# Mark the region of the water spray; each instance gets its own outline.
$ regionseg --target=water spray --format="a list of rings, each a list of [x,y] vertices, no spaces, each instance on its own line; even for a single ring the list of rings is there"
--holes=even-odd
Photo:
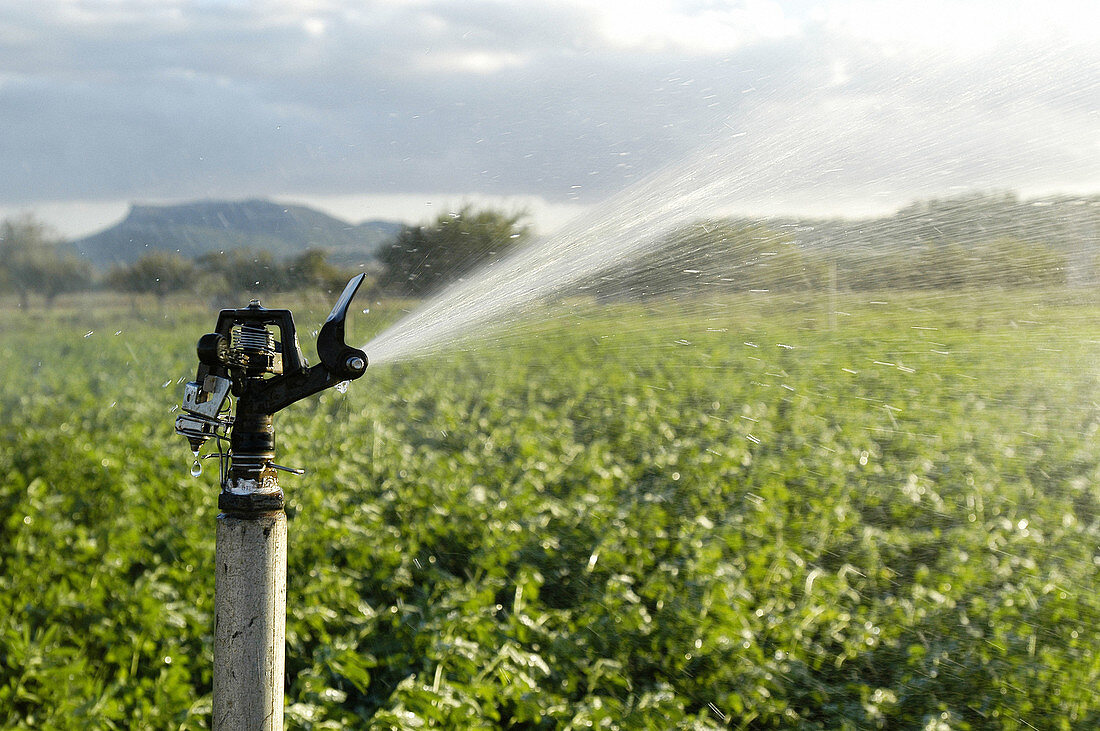
[[[361,377],[367,366],[366,353],[345,343],[345,322],[349,305],[365,276],[361,274],[350,280],[322,327],[316,344],[320,364],[309,366],[301,351],[290,310],[266,309],[255,299],[246,308],[221,310],[215,331],[199,338],[197,349],[199,364],[195,380],[185,385],[182,415],[176,419],[176,431],[187,438],[195,458],[192,475],[201,475],[200,449],[210,438],[216,441],[220,470],[219,515],[217,519],[213,696],[213,729],[282,729],[286,587],[286,514],[277,472],[304,473],[275,463],[274,413],[308,396]]]

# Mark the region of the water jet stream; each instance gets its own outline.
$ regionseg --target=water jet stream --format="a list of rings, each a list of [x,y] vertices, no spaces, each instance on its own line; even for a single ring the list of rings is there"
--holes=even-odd
[[[700,217],[737,193],[739,179],[730,175],[729,156],[709,152],[695,155],[688,161],[652,174],[599,205],[596,210],[574,219],[552,237],[535,242],[498,261],[489,264],[470,277],[452,285],[363,346],[373,364],[427,356],[449,347],[482,327],[498,327],[515,321],[529,306],[625,264],[650,250],[665,234]]]
[[[807,204],[838,206],[877,199],[881,207],[885,189],[896,193],[903,184],[908,193],[894,206],[909,201],[913,195],[936,196],[957,192],[960,187],[985,187],[1013,180],[1020,171],[1015,161],[990,161],[953,138],[933,140],[918,131],[905,137],[896,130],[921,109],[919,103],[895,99],[889,118],[898,120],[898,125],[883,125],[878,113],[859,103],[838,108],[828,100],[808,101],[805,113],[796,117],[778,117],[764,113],[750,119],[745,130],[724,126],[688,158],[648,176],[570,222],[556,235],[524,247],[447,288],[363,346],[373,364],[426,356],[451,348],[467,337],[498,331],[518,322],[534,304],[568,293],[566,290],[621,269],[667,242],[668,233],[714,215],[795,214],[778,206],[804,207]],[[947,172],[970,165],[976,171],[969,178],[947,173],[941,160],[951,158]],[[981,118],[987,126],[995,127],[995,121]]]

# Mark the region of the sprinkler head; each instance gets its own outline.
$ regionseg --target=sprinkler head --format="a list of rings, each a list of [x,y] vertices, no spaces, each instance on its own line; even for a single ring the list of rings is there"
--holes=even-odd
[[[290,310],[266,310],[256,299],[243,309],[222,310],[214,332],[200,337],[197,352],[200,363],[196,379],[185,386],[182,415],[176,421],[176,431],[186,437],[194,453],[210,437],[229,442],[233,467],[223,471],[223,489],[235,481],[262,484],[273,480],[274,434],[272,415],[293,403],[329,387],[335,387],[362,376],[367,366],[366,353],[345,343],[345,320],[352,299],[365,277],[362,273],[348,283],[318,335],[317,350],[321,363],[310,367],[301,351]],[[236,413],[230,413],[227,401],[230,391],[236,398]],[[278,340],[271,329],[279,330]]]

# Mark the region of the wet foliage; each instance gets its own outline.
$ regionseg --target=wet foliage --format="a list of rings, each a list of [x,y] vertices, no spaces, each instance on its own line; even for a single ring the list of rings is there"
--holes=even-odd
[[[584,304],[502,346],[372,369],[350,389],[294,406],[277,418],[281,463],[310,468],[306,477],[285,479],[290,527],[287,639],[287,720],[292,728],[1088,728],[1100,724],[1100,599],[1095,592],[1100,566],[1100,392],[1096,303],[1081,304],[1082,293],[1016,292],[955,297],[843,295],[832,317],[823,304],[775,294],[728,297],[699,310],[689,302]],[[193,373],[193,344],[213,315],[172,310],[145,321],[121,307],[116,313],[11,314],[1,321],[3,381],[0,400],[0,725],[8,728],[205,728],[210,704],[215,477],[190,478],[190,454],[171,428],[181,385]]]

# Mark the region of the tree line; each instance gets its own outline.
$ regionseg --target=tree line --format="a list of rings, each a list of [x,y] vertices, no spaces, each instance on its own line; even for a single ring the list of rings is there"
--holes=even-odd
[[[85,259],[67,248],[66,242],[32,216],[27,215],[0,222],[0,292],[16,295],[21,308],[28,309],[34,296],[42,299],[46,307],[50,307],[59,295],[100,289],[136,295],[152,295],[161,300],[176,292],[187,292],[219,298],[229,298],[251,293],[317,289],[338,291],[354,272],[330,262],[327,253],[319,249],[309,249],[296,256],[280,260],[267,251],[241,249],[209,253],[191,259],[172,251],[153,250],[129,264],[120,264],[100,273]]]
[[[1043,243],[1024,241],[1006,236],[947,243],[933,241],[912,245],[816,249],[800,243],[797,231],[773,228],[766,223],[743,220],[721,220],[696,223],[678,230],[655,245],[648,254],[603,277],[593,288],[600,297],[645,299],[678,293],[728,291],[819,291],[928,290],[978,288],[1055,287],[1068,284],[1068,256]]]
[[[32,294],[41,295],[48,306],[61,294],[89,289],[93,282],[92,266],[78,256],[61,250],[60,241],[45,225],[30,216],[0,221],[0,291],[15,292],[22,308],[27,309]]]
[[[819,248],[800,240],[798,231],[744,218],[694,222],[654,242],[647,254],[619,264],[610,271],[592,272],[583,290],[601,299],[640,299],[730,291],[799,291],[1054,287],[1067,285],[1068,257],[1044,242],[1022,240],[999,232],[987,238],[973,237],[955,243],[932,239],[916,244],[898,245],[887,236],[875,246]],[[441,216],[428,226],[408,227],[379,255],[384,268],[378,284],[388,294],[416,297],[428,295],[485,263],[531,241],[531,232],[521,216],[468,209]]]
[[[819,248],[805,245],[791,227],[775,227],[760,221],[724,219],[693,223],[655,242],[647,254],[607,272],[595,272],[587,290],[602,299],[641,299],[699,292],[764,290],[773,291],[932,289],[977,287],[1053,287],[1067,284],[1067,256],[1042,243],[998,235],[986,240],[945,241],[932,240],[917,244]],[[355,271],[332,263],[324,250],[312,249],[282,260],[267,251],[238,249],[187,258],[171,251],[153,250],[133,262],[98,273],[32,216],[0,222],[0,290],[16,294],[24,309],[34,294],[50,305],[58,295],[96,288],[163,298],[182,291],[219,298],[238,297],[248,293],[306,290],[337,291]],[[468,207],[441,215],[428,224],[404,227],[393,241],[379,250],[371,281],[372,296],[425,297],[490,261],[532,241],[532,232],[523,214]]]
[[[162,300],[175,293],[187,292],[224,300],[251,294],[307,290],[338,291],[352,275],[363,269],[334,264],[323,249],[310,249],[282,260],[266,250],[232,249],[189,258],[172,251],[153,249],[134,261],[99,273],[77,253],[68,250],[64,241],[33,216],[23,216],[0,223],[0,292],[17,294],[21,308],[30,306],[32,294],[51,306],[58,295],[100,289],[136,295],[152,295]],[[464,208],[456,212],[443,214],[430,224],[404,227],[395,239],[380,251],[377,261],[366,264],[372,294],[402,297],[422,297],[529,239],[530,230],[522,214]]]

